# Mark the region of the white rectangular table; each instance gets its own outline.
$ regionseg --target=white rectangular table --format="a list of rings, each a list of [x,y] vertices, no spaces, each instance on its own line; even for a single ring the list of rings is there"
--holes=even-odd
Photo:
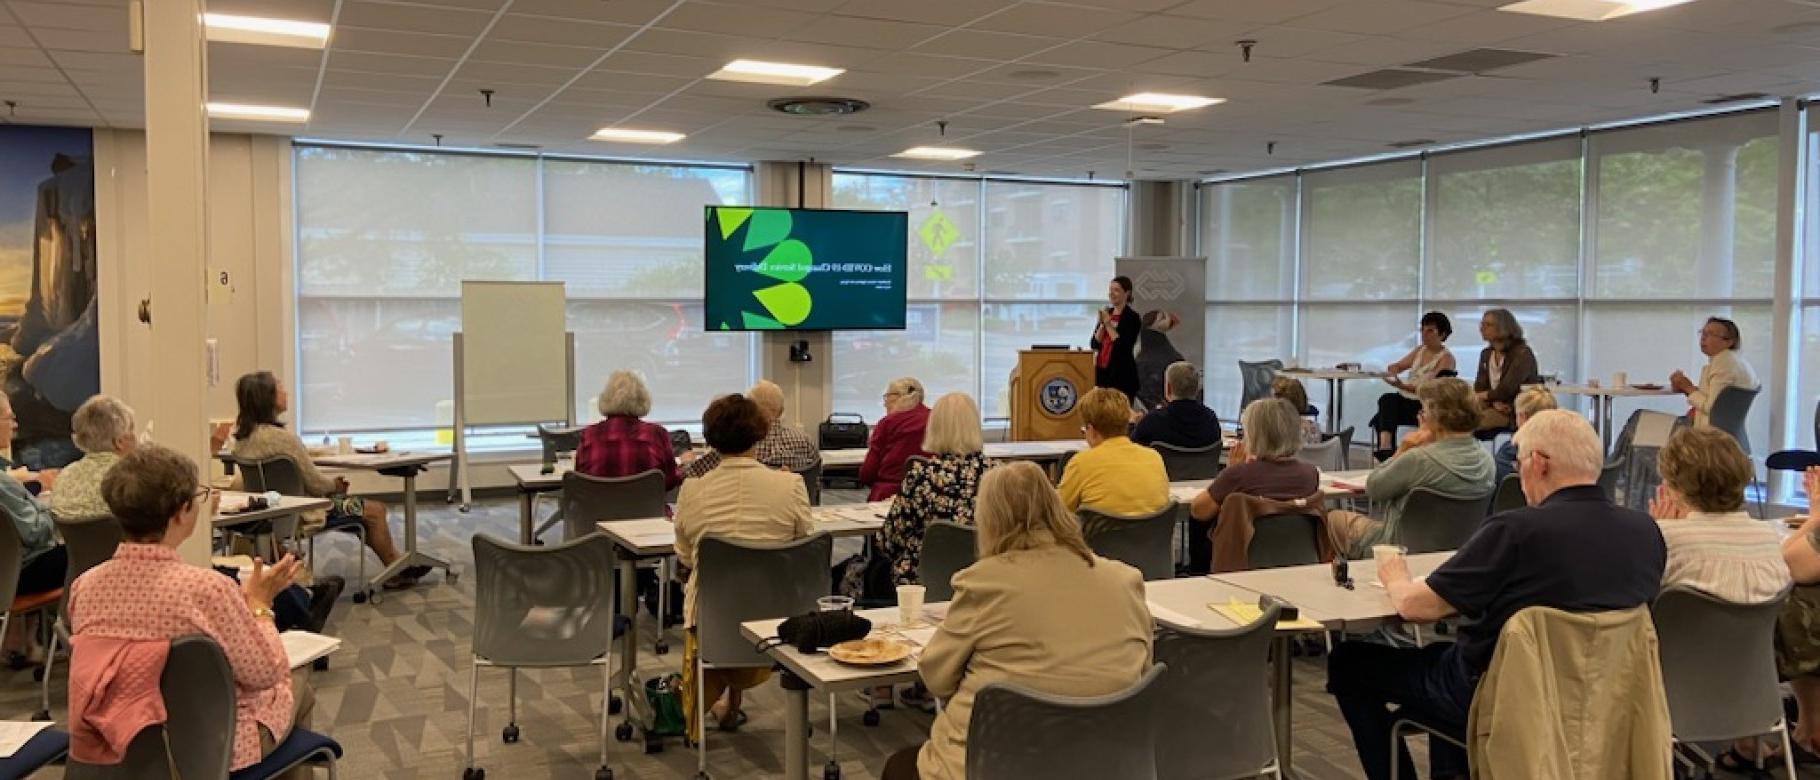
[[[382,592],[382,584],[408,567],[420,565],[443,569],[447,578],[453,580],[457,575],[448,563],[423,553],[417,549],[416,520],[417,498],[415,482],[418,473],[432,463],[447,461],[453,458],[452,453],[434,453],[398,451],[372,454],[331,455],[313,458],[316,465],[353,470],[362,470],[401,478],[403,483],[403,542],[400,557],[366,584],[376,595]]]
[[[1335,584],[1330,564],[1319,564],[1216,574],[1212,578],[1227,585],[1260,594],[1267,594],[1297,606],[1307,616],[1320,622],[1329,629],[1356,633],[1372,630],[1397,616],[1385,589],[1378,584],[1375,561],[1367,560],[1349,561],[1349,574],[1355,585],[1351,590]],[[1426,576],[1452,556],[1452,551],[1410,555],[1408,561],[1412,576]]]
[[[1312,379],[1325,380],[1328,388],[1327,431],[1337,432],[1343,416],[1343,384],[1349,380],[1384,379],[1388,377],[1386,373],[1351,370],[1291,368],[1278,370],[1277,374],[1297,379]]]
[[[1087,449],[1087,444],[1083,439],[1067,440],[993,442],[985,444],[983,452],[986,457],[997,460],[1018,460],[1055,461],[1067,454]],[[867,450],[863,447],[820,451],[824,469],[856,469],[863,463]]]
[[[1320,478],[1320,490],[1326,498],[1350,498],[1364,494],[1363,486],[1372,470],[1366,470],[1323,472]],[[1213,480],[1206,479],[1170,482],[1170,497],[1185,506],[1192,502],[1194,498],[1209,487]]]
[[[1620,387],[1596,387],[1588,385],[1525,385],[1526,389],[1530,387],[1544,387],[1557,395],[1573,395],[1590,397],[1593,401],[1594,427],[1600,431],[1605,450],[1609,452],[1612,443],[1613,413],[1614,399],[1619,398],[1660,397],[1677,395],[1676,391],[1660,386],[1645,388],[1632,385]]]
[[[232,514],[217,512],[211,521],[214,528],[227,528],[287,517],[295,517],[307,512],[329,509],[331,503],[328,499],[290,496],[280,496],[278,504],[261,509],[246,511]],[[264,494],[255,494],[238,491],[222,491],[223,502],[227,503],[231,499],[236,501]]]

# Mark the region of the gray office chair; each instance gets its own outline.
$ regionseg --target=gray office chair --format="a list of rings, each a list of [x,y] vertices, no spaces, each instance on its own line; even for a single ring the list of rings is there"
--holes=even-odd
[[[535,430],[542,452],[542,463],[545,467],[552,468],[565,456],[572,456],[579,445],[584,427],[561,426],[549,424],[539,424]],[[533,540],[550,528],[561,522],[562,515],[560,507],[538,527],[533,535]],[[532,494],[532,517],[537,517],[538,507],[546,497],[544,491]]]
[[[1747,418],[1751,407],[1760,393],[1762,388],[1745,389],[1734,386],[1722,388],[1712,404],[1709,414],[1709,421],[1712,426],[1728,433],[1735,439],[1747,457],[1753,455],[1747,429]],[[1761,483],[1756,479],[1756,470],[1753,463],[1752,474],[1752,485],[1756,490],[1759,517],[1766,516],[1764,494]]]
[[[1125,691],[1098,697],[1074,697],[1047,695],[1007,683],[991,683],[978,692],[971,714],[966,749],[966,777],[970,780],[1047,780],[1051,778],[1078,777],[1100,780],[1158,780],[1156,724],[1165,665],[1158,663]]]
[[[1172,500],[1160,511],[1146,516],[1124,516],[1101,512],[1089,507],[1082,508],[1079,514],[1086,542],[1096,554],[1134,566],[1143,574],[1145,580],[1166,580],[1174,577],[1174,536],[1179,517],[1180,506]]]
[[[221,647],[210,636],[194,635],[173,639],[159,682],[167,713],[166,723],[145,728],[130,742],[121,763],[113,765],[85,765],[72,759],[65,768],[67,780],[147,780],[151,778],[230,778],[234,780],[268,780],[300,767],[326,767],[330,780],[337,777],[336,760],[343,750],[331,738],[297,727],[260,763],[229,773],[236,718],[236,689],[231,668]]]
[[[1321,563],[1318,539],[1323,530],[1316,518],[1303,514],[1281,514],[1256,517],[1253,522],[1253,536],[1247,547],[1247,561],[1251,570]]]
[[[1221,469],[1222,443],[1218,442],[1202,448],[1186,448],[1159,441],[1149,445],[1161,455],[1168,478],[1171,482],[1201,479],[1211,479],[1217,477]]]
[[[1249,361],[1238,360],[1242,384],[1242,391],[1240,407],[1231,419],[1239,419],[1239,414],[1255,400],[1271,397],[1271,384],[1277,374],[1284,366],[1281,360]]]
[[[1787,594],[1771,602],[1753,605],[1731,604],[1691,589],[1676,587],[1664,591],[1651,608],[1674,738],[1680,743],[1723,742],[1770,733],[1779,736],[1789,778],[1796,776],[1774,659],[1776,624]],[[1692,762],[1677,750],[1676,760],[1691,766]]]
[[[1270,650],[1281,608],[1273,603],[1256,621],[1244,626],[1218,630],[1165,623],[1154,643],[1154,660],[1167,667],[1158,684],[1156,752],[1157,777],[1175,780],[1232,780],[1270,775],[1280,778],[1272,716]]]
[[[706,711],[703,671],[710,668],[771,668],[776,662],[741,636],[739,625],[752,620],[789,617],[816,610],[818,598],[829,594],[828,566],[831,561],[833,537],[824,532],[786,543],[745,542],[714,536],[703,537],[698,548],[695,571],[697,649],[697,722],[704,726],[698,746],[698,778],[707,778]]]
[[[1450,496],[1423,488],[1415,488],[1405,499],[1398,530],[1398,537],[1385,542],[1406,546],[1410,554],[1456,550],[1477,530],[1486,513],[1491,495],[1469,496]]]
[[[53,516],[54,524],[65,543],[67,562],[62,594],[56,613],[56,619],[49,636],[46,672],[41,680],[44,711],[48,718],[51,680],[50,672],[60,643],[67,647],[71,641],[68,601],[72,583],[82,574],[97,565],[111,559],[123,538],[123,531],[118,520],[111,516],[71,521]]]
[[[1773,453],[1766,459],[1765,468],[1776,470],[1804,471],[1807,466],[1820,460],[1820,454],[1813,450],[1790,449]],[[1813,430],[1816,449],[1820,449],[1820,402],[1816,402],[1813,420]]]
[[[1338,462],[1340,468],[1335,470],[1350,470],[1350,455],[1356,427],[1350,426],[1336,432],[1326,432],[1321,434],[1323,442],[1338,440],[1340,444],[1339,448],[1340,454]]]
[[[0,636],[4,636],[11,619],[35,612],[49,611],[54,615],[63,595],[61,590],[21,597],[17,593],[19,577],[24,562],[23,558],[24,544],[10,513],[0,507],[0,609]],[[41,709],[33,715],[33,720],[50,721],[49,683],[54,665],[54,653],[48,655],[44,666]]]
[[[1346,470],[1345,452],[1342,440],[1336,436],[1315,444],[1304,443],[1295,455],[1297,460],[1314,466],[1323,472],[1328,473]]]
[[[235,457],[233,461],[242,474],[242,486],[249,493],[275,492],[285,496],[308,496],[300,465],[285,456],[261,460],[252,460]],[[358,588],[352,599],[357,603],[363,603],[369,599],[369,584],[365,575],[366,547],[366,532],[364,524],[356,518],[323,527],[323,532],[336,532],[352,534],[356,539],[357,578]],[[289,538],[294,543],[298,534],[297,517],[292,515],[271,523],[271,538]],[[306,540],[305,555],[307,564],[314,565],[314,545],[317,534],[313,534]],[[265,553],[267,560],[277,560],[269,547]]]
[[[927,524],[919,560],[918,579],[925,588],[925,603],[938,603],[951,600],[953,596],[951,581],[953,575],[973,564],[977,558],[977,533],[975,528],[950,521],[937,521]]]
[[[475,765],[474,731],[480,667],[484,666],[509,668],[508,723],[501,734],[504,743],[517,743],[516,696],[518,669],[593,666],[601,669],[603,698],[600,713],[600,766],[596,773],[597,780],[610,780],[612,773],[608,766],[608,714],[611,709],[611,645],[613,638],[615,549],[609,540],[597,533],[549,546],[520,545],[477,533],[471,540],[477,576],[467,734],[467,766],[463,780],[479,780],[485,773]]]
[[[823,469],[823,465],[819,460],[808,469],[796,472],[803,480],[808,494],[810,506],[821,506],[822,492],[821,476]]]
[[[1598,485],[1610,501],[1622,504],[1619,500],[1618,491],[1622,475],[1628,466],[1629,458],[1628,454],[1623,454],[1608,460],[1602,468],[1598,480]]]
[[[1504,512],[1527,507],[1527,499],[1522,489],[1521,477],[1515,473],[1507,476],[1498,486],[1490,507],[1490,514],[1496,515]],[[1602,473],[1601,484],[1604,481]]]
[[[670,438],[672,443],[673,452],[676,456],[680,456],[691,449],[693,445],[691,434],[686,430],[679,429],[669,431]]]
[[[613,478],[595,477],[573,471],[564,472],[559,515],[564,525],[564,541],[571,541],[598,533],[597,523],[603,521],[661,518],[667,515],[664,478],[661,472],[651,469],[632,476]],[[649,565],[657,571],[657,608],[653,647],[655,654],[666,655],[669,647],[664,635],[665,618],[668,614],[671,576],[671,559],[667,557],[649,559]]]

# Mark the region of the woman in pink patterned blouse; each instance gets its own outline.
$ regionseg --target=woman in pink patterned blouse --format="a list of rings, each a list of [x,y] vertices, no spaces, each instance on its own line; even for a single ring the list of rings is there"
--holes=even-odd
[[[176,550],[196,530],[204,502],[212,500],[212,490],[199,487],[195,462],[173,450],[146,444],[121,459],[102,481],[102,496],[125,532],[115,557],[80,576],[72,585],[69,607],[74,631],[71,686],[73,753],[104,747],[81,742],[87,734],[137,733],[139,724],[121,724],[112,703],[158,696],[160,669],[142,669],[83,657],[85,644],[95,647],[164,642],[187,635],[205,634],[220,644],[232,669],[238,702],[231,764],[235,770],[254,764],[290,734],[295,718],[308,708],[308,689],[295,696],[288,658],[273,622],[272,598],[292,582],[298,563],[289,555],[269,568],[257,563],[239,585],[208,568],[186,564]]]

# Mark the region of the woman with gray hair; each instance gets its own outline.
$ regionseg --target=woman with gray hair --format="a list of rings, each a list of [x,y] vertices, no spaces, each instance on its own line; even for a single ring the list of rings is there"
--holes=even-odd
[[[1480,335],[1487,345],[1481,352],[1473,389],[1481,408],[1478,431],[1502,431],[1514,429],[1514,401],[1525,385],[1538,383],[1540,379],[1537,357],[1527,343],[1522,326],[1508,309],[1498,308],[1485,311],[1480,324]]]
[[[51,512],[60,520],[89,520],[110,516],[111,512],[101,494],[101,481],[119,459],[133,450],[137,443],[135,412],[119,399],[105,395],[95,395],[78,407],[71,419],[72,440],[85,455],[62,472],[50,502]]]
[[[1208,573],[1211,569],[1213,551],[1211,537],[1221,506],[1233,493],[1283,501],[1305,498],[1319,491],[1319,468],[1296,458],[1303,443],[1301,417],[1291,402],[1278,398],[1256,400],[1244,410],[1240,420],[1246,438],[1233,448],[1228,457],[1229,464],[1205,490],[1194,498],[1191,507],[1192,524],[1189,531],[1190,552],[1189,573]]]
[[[643,421],[651,409],[651,396],[642,379],[631,371],[619,370],[611,373],[598,401],[598,411],[606,418],[584,430],[575,454],[575,471],[597,477],[628,477],[655,469],[664,475],[666,490],[676,488],[684,478],[676,458],[669,432],[663,426]]]
[[[922,448],[931,409],[924,403],[925,392],[922,384],[914,378],[904,377],[890,382],[881,397],[886,414],[875,427],[860,472],[860,482],[870,486],[868,501],[877,501],[891,498],[899,492],[910,457],[927,454]]]

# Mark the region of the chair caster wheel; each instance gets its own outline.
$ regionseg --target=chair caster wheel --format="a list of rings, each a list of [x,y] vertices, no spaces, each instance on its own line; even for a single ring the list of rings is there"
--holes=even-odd
[[[519,727],[515,724],[510,724],[502,730],[502,740],[508,744],[513,744],[518,742],[520,737],[520,732]]]
[[[880,723],[880,713],[875,709],[870,709],[863,714],[862,719],[862,723],[868,727],[877,727]]]
[[[352,601],[357,604],[365,604],[369,599],[368,593],[363,590],[361,591],[357,591],[352,597]]]
[[[323,657],[312,662],[312,669],[315,671],[327,671],[329,667],[328,657]]]
[[[541,538],[537,538],[532,540],[532,545],[537,546],[543,546],[545,543]]]
[[[704,771],[699,771],[694,775],[694,780],[711,780],[709,775]]]
[[[654,644],[654,653],[657,655],[667,655],[670,648],[667,642],[668,641],[660,640]]]
[[[619,696],[615,695],[610,697],[608,707],[608,711],[610,715],[619,715],[623,708],[623,701]],[[620,724],[629,728],[629,722]]]
[[[382,591],[376,590],[369,595],[369,601],[373,604],[377,605],[384,602],[385,597]]]
[[[463,780],[484,780],[485,776],[485,769],[471,767],[464,770],[463,775]]]
[[[458,582],[460,573],[452,569],[445,570],[445,582],[451,584]]]
[[[47,722],[53,720],[48,710],[39,710],[32,715],[31,720],[38,722]]]
[[[657,754],[664,752],[664,746],[661,739],[654,736],[647,736],[643,747],[644,753],[648,755]]]
[[[614,735],[617,740],[621,742],[628,742],[634,737],[634,730],[632,725],[628,722],[622,722],[615,728]]]
[[[595,780],[613,780],[614,774],[612,770],[609,767],[603,766],[596,770],[595,776]]]
[[[830,760],[824,769],[824,780],[841,780],[841,770],[839,765],[834,761]]]

